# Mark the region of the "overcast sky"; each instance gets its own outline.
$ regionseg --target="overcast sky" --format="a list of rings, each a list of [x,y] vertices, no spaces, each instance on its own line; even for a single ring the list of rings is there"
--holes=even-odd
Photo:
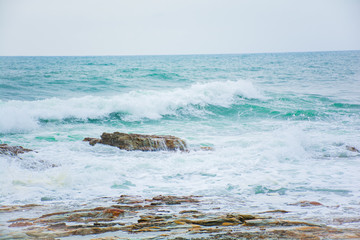
[[[123,55],[234,53],[347,50],[360,50],[360,0],[0,0],[0,55]]]

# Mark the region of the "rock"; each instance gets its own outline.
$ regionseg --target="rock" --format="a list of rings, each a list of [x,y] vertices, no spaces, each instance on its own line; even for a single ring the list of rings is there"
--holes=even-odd
[[[322,206],[324,205],[320,203],[315,201],[301,201],[291,204],[288,205],[295,205],[303,207],[314,206]]]
[[[105,132],[101,135],[101,139],[93,138],[86,138],[82,141],[89,141],[89,145],[94,145],[100,143],[112,146],[119,147],[118,148],[130,151],[134,150],[149,151],[158,151],[163,150],[170,151],[174,151],[178,150],[183,151],[187,151],[187,146],[185,141],[177,137],[172,136],[168,135],[151,135],[133,134],[129,134],[117,132],[111,133],[105,133]]]
[[[197,220],[193,220],[185,219],[181,221],[188,224],[194,224],[204,226],[223,226],[238,225],[243,223],[244,222],[240,219],[232,217],[227,217],[220,216],[212,218]]]
[[[350,146],[349,147],[347,144],[346,149],[353,152],[357,152],[360,153],[360,149],[359,151],[357,148]]]
[[[109,209],[107,209],[103,211],[103,213],[106,217],[111,218],[115,218],[122,214],[124,214],[125,211],[124,210],[111,208]]]
[[[101,205],[94,208],[83,208],[86,204],[79,209],[69,209],[59,212],[48,212],[49,208],[42,204],[42,208],[35,208],[34,204],[28,205],[2,206],[5,212],[18,210],[25,211],[34,218],[22,218],[10,219],[14,214],[5,214],[9,219],[3,218],[1,223],[3,227],[0,231],[0,239],[56,239],[68,237],[70,239],[118,240],[123,239],[221,239],[353,239],[360,239],[360,228],[336,228],[301,220],[278,218],[271,216],[262,216],[238,213],[238,212],[227,213],[222,210],[214,212],[213,202],[208,202],[199,196],[181,196],[159,195],[149,199],[145,199],[139,196],[132,196],[122,195],[118,200],[109,197],[107,201],[101,201]],[[335,224],[360,222],[359,217],[355,216],[333,220]],[[160,206],[146,207],[148,202],[160,202]],[[42,209],[47,212],[39,217]],[[203,211],[198,212],[195,208]],[[105,234],[96,236],[95,234]],[[283,210],[274,210],[278,212]]]
[[[84,138],[83,141],[88,141],[90,145],[94,146],[96,143],[100,143],[101,141],[101,139],[95,138],[91,138],[87,137],[89,138]]]
[[[198,200],[193,197],[195,196],[174,196],[168,195],[162,196],[164,195],[159,195],[152,198],[152,200],[147,200],[149,201],[156,201],[151,204],[154,205],[160,205],[164,204],[169,205],[174,205],[184,203],[195,203],[199,202]],[[156,204],[153,204],[154,203]]]
[[[33,223],[29,222],[16,222],[11,224],[10,223],[9,227],[25,227],[33,225]]]
[[[11,156],[15,156],[21,153],[21,154],[23,153],[32,151],[31,149],[27,149],[22,147],[23,146],[10,146],[6,144],[0,144],[0,154],[11,155]]]
[[[245,226],[313,226],[317,227],[322,225],[301,221],[295,221],[279,219],[253,219],[245,221]]]
[[[8,206],[4,205],[0,206],[0,213],[5,212],[6,212],[23,211],[28,209],[32,209],[33,208],[42,206],[43,205],[33,204],[28,204],[24,205],[16,205]]]
[[[184,210],[179,212],[181,214],[198,214],[202,213],[196,210]]]
[[[200,149],[204,151],[214,151],[214,148],[209,146],[201,146]]]
[[[290,213],[288,211],[284,210],[276,209],[278,210],[272,210],[261,212],[258,213],[260,214],[275,213]]]

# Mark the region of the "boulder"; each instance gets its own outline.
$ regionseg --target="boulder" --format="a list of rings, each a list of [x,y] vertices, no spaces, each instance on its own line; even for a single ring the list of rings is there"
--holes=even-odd
[[[163,150],[168,151],[174,151],[178,150],[183,151],[187,151],[187,146],[185,141],[177,137],[172,136],[168,135],[153,135],[131,134],[117,132],[111,133],[105,133],[105,132],[101,135],[101,139],[93,138],[86,138],[82,141],[88,141],[90,145],[94,145],[100,143],[108,145],[113,146],[129,151],[135,150],[148,151],[159,151]]]
[[[0,144],[0,154],[2,154],[14,156],[18,155],[23,153],[32,151],[31,149],[27,149],[22,147],[23,146],[10,146],[6,144]]]

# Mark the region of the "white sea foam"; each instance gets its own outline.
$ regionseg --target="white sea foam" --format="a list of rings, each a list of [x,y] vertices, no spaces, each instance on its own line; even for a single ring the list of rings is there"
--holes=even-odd
[[[37,128],[39,119],[54,120],[59,120],[67,118],[75,118],[84,119],[105,117],[114,112],[120,112],[128,114],[126,120],[131,121],[145,118],[152,119],[160,119],[163,115],[170,114],[175,114],[176,110],[180,108],[185,108],[191,105],[201,105],[199,106],[214,105],[227,107],[236,102],[238,98],[259,99],[266,99],[253,85],[251,82],[243,81],[227,81],[223,82],[198,83],[193,85],[188,88],[178,88],[171,90],[162,91],[148,90],[133,91],[113,96],[87,96],[67,99],[51,98],[43,100],[33,101],[14,101],[0,102],[0,132],[4,133],[25,131]]]
[[[311,125],[304,121],[299,125],[292,122],[267,121],[253,124],[256,129],[263,127],[262,131],[247,129],[241,124],[234,123],[230,126],[223,126],[221,132],[215,133],[208,131],[207,127],[195,125],[191,128],[184,130],[186,136],[191,136],[190,145],[207,141],[215,146],[215,152],[193,151],[188,153],[148,152],[128,152],[109,146],[101,145],[91,146],[84,142],[45,142],[39,143],[38,153],[32,152],[21,155],[21,159],[10,158],[2,163],[4,167],[0,169],[0,184],[2,188],[0,192],[3,203],[13,203],[14,199],[21,199],[22,203],[41,203],[42,201],[73,200],[85,201],[104,196],[114,197],[123,194],[138,195],[148,197],[160,194],[218,196],[222,197],[231,197],[233,202],[237,197],[246,202],[244,210],[248,211],[250,205],[254,206],[253,211],[268,210],[269,207],[289,210],[289,204],[302,200],[318,201],[328,206],[320,209],[307,209],[304,216],[309,217],[319,212],[327,214],[330,210],[340,215],[345,207],[353,207],[360,192],[354,188],[357,177],[358,161],[349,164],[350,158],[345,161],[335,159],[319,160],[313,156],[317,154],[311,148],[316,143],[324,146],[339,139],[337,135],[329,134],[312,133],[305,130]],[[351,194],[344,199],[341,195],[352,189]],[[343,208],[331,209],[341,201]],[[243,205],[239,203],[236,207],[240,209]],[[29,139],[37,134],[30,133]],[[337,146],[337,152],[344,147]],[[305,211],[298,207],[295,211]],[[62,128],[59,132],[67,134]],[[99,126],[99,131],[105,130]],[[88,129],[83,134],[88,134]]]

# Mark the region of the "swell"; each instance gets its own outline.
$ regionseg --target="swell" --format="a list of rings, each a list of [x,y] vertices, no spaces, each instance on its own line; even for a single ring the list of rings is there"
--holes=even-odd
[[[125,124],[138,121],[177,120],[216,119],[220,120],[225,118],[235,120],[252,121],[256,119],[267,119],[311,121],[338,119],[340,117],[358,117],[359,104],[344,103],[321,96],[307,95],[302,96],[290,95],[275,95],[268,92],[266,97],[249,81],[218,81],[205,83],[197,83],[185,88],[180,88],[157,90],[140,90],[109,96],[86,96],[66,99],[52,98],[35,101],[22,101],[18,100],[0,101],[0,133],[10,133],[27,131],[48,124],[71,124],[92,123],[96,124],[107,123],[115,123]]]

